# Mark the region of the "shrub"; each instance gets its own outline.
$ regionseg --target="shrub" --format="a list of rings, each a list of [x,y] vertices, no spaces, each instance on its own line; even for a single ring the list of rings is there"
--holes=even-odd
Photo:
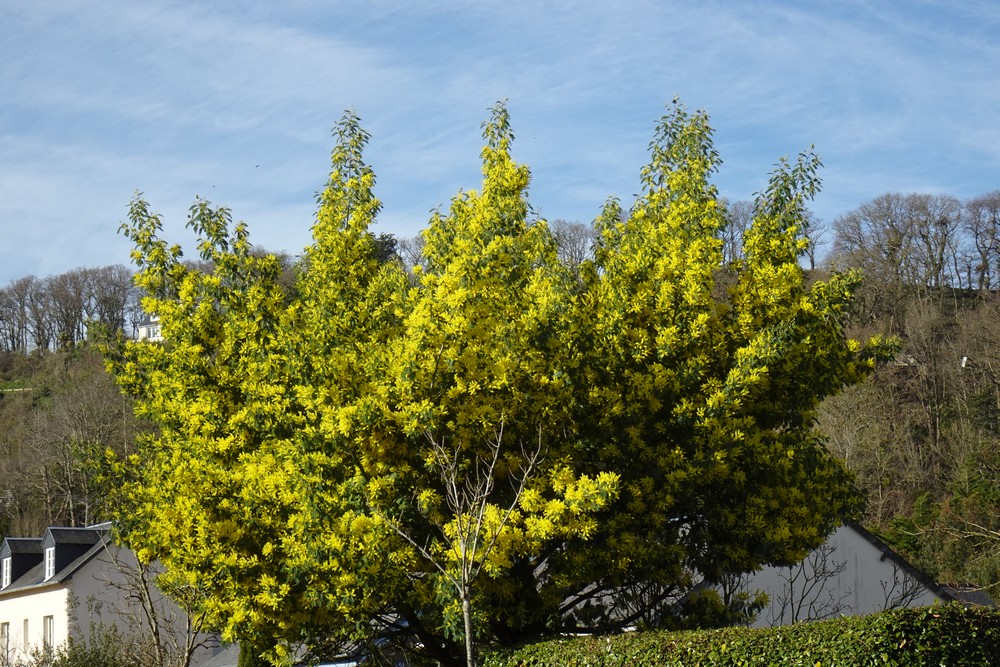
[[[984,666],[1000,664],[1000,609],[968,608],[956,603],[929,607],[895,610],[872,615],[764,629],[732,628],[705,631],[671,632],[656,631],[609,636],[552,640],[483,656],[483,667],[747,667],[757,665],[783,665],[813,667],[844,665],[900,667],[941,665]]]
[[[75,641],[71,638],[66,644],[53,649],[33,652],[29,660],[23,667],[135,667],[135,661],[127,652],[125,643],[112,625],[111,630],[98,635],[90,642]]]

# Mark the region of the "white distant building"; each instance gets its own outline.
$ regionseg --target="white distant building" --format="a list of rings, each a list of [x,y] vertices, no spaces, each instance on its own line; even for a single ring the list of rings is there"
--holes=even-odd
[[[147,315],[138,323],[136,331],[138,340],[147,340],[153,342],[159,342],[163,340],[161,330],[160,319],[158,315]]]
[[[88,642],[91,632],[114,625],[123,636],[139,631],[143,613],[135,588],[136,561],[132,552],[111,542],[109,523],[82,528],[49,527],[41,538],[5,538],[0,546],[0,665],[18,664],[39,651],[58,648],[69,640]],[[161,630],[168,641],[185,641],[186,627],[184,612],[152,587],[151,593],[162,623]],[[194,643],[201,645],[193,654],[192,667],[205,663],[218,649],[218,642],[210,635],[199,635]]]

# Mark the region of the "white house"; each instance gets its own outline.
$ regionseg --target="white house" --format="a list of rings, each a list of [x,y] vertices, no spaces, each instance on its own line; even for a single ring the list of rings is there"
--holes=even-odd
[[[150,315],[146,314],[137,326],[137,340],[147,340],[153,342],[159,342],[163,340],[161,329],[160,319],[158,315]]]
[[[0,546],[0,665],[15,664],[40,649],[58,647],[71,638],[77,641],[89,641],[91,633],[113,625],[125,637],[142,631],[143,609],[136,588],[138,571],[134,555],[127,549],[115,546],[110,539],[110,525],[103,524],[83,528],[49,527],[41,538],[5,538]],[[161,642],[179,648],[192,647],[192,667],[208,660],[219,648],[211,635],[200,634],[189,637],[184,612],[150,585],[149,590],[160,620]]]
[[[970,596],[956,589],[940,586],[909,563],[861,525],[848,520],[828,537],[824,544],[812,552],[799,564],[789,567],[768,567],[742,578],[736,587],[743,592],[763,591],[769,596],[769,603],[757,616],[754,626],[770,626],[837,617],[843,615],[863,615],[897,608],[925,606],[940,602],[958,601],[980,604],[992,604],[987,595]]]

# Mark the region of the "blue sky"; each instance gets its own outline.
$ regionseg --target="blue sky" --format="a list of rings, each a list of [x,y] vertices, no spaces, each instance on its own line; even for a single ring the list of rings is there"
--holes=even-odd
[[[3,0],[0,11],[0,286],[25,275],[50,276],[78,267],[128,263],[129,244],[116,231],[136,190],[164,217],[167,238],[195,251],[183,222],[196,194],[228,207],[249,225],[254,244],[295,254],[308,244],[317,193],[328,172],[332,128],[347,107],[355,109],[372,137],[366,157],[378,173],[378,194],[385,205],[376,230],[411,237],[460,190],[479,186],[480,125],[496,100],[507,99],[516,136],[514,156],[532,168],[531,202],[543,218],[591,221],[610,195],[631,201],[656,120],[674,96],[710,114],[724,163],[715,181],[724,197],[746,200],[762,187],[776,159],[814,145],[824,159],[824,189],[812,208],[824,223],[884,192],[929,192],[968,198],[1000,187],[1000,2],[982,1],[661,1],[573,2],[557,0],[346,2],[315,0],[226,2]]]

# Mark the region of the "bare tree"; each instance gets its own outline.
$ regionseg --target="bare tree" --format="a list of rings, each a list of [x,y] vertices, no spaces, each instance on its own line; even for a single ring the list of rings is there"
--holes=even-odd
[[[397,251],[408,273],[412,274],[414,267],[423,265],[424,260],[423,255],[423,250],[425,243],[424,236],[418,235],[410,238],[399,239],[397,242]]]
[[[981,292],[996,289],[1000,280],[1000,189],[990,193],[971,199],[964,204],[963,229],[969,235],[971,244],[975,251],[975,262],[972,268],[975,278],[975,286]]]
[[[94,269],[87,269],[83,272],[87,296],[85,314],[88,320],[99,323],[110,331],[120,331],[125,329],[128,313],[134,308],[137,297],[137,291],[133,283],[133,273],[123,265],[113,265]]]
[[[896,563],[892,562],[893,575],[892,580],[881,580],[880,583],[884,597],[883,610],[889,610],[910,607],[924,592],[924,586]]]
[[[853,592],[830,584],[846,571],[847,562],[834,560],[835,546],[828,544],[823,544],[812,552],[799,564],[784,568],[780,577],[783,582],[782,590],[776,593],[768,614],[768,622],[772,625],[833,618],[848,609],[847,601]]]
[[[28,313],[30,296],[36,280],[34,276],[28,276],[12,282],[0,292],[0,324],[2,328],[3,348],[9,351],[23,354],[27,354],[30,348],[29,327]]]
[[[961,204],[955,197],[918,194],[886,193],[836,219],[833,224],[834,240],[828,263],[833,270],[860,269],[866,278],[865,286],[859,295],[859,304],[866,319],[887,322],[892,333],[899,332],[905,304],[915,295],[940,294],[943,287],[961,287],[967,283],[967,270],[963,269],[966,242],[961,237]]]
[[[593,257],[593,246],[595,238],[595,231],[592,226],[579,222],[574,222],[558,219],[549,223],[549,227],[557,246],[558,256],[561,262],[575,271],[584,261]]]
[[[39,350],[49,350],[56,338],[56,328],[54,320],[50,294],[47,280],[33,280],[30,285],[30,289],[27,294],[27,320],[30,343],[33,348]]]
[[[88,288],[84,272],[80,270],[75,270],[47,279],[52,318],[55,324],[57,345],[62,349],[69,349],[84,339],[84,316],[88,300]]]
[[[882,377],[892,375],[895,369],[881,369],[869,382],[847,389],[825,400],[818,411],[817,426],[824,436],[829,449],[856,477],[858,483],[867,495],[866,512],[868,521],[877,526],[887,525],[890,519],[907,510],[912,496],[902,483],[903,472],[906,468],[904,448],[909,446],[912,420],[910,412],[904,408],[898,387],[894,381]]]
[[[755,203],[750,200],[740,200],[732,202],[723,199],[720,203],[725,221],[725,225],[719,232],[719,237],[722,242],[723,262],[727,265],[731,265],[743,258],[743,239],[745,232],[749,229],[754,217]]]
[[[923,266],[922,279],[924,286],[935,289],[955,285],[962,279],[954,270],[958,253],[958,233],[961,220],[961,204],[956,198],[944,195],[913,194],[906,198],[907,206],[913,219],[912,227],[920,244],[920,260]]]
[[[829,228],[817,218],[812,211],[807,209],[804,213],[804,218],[807,224],[806,228],[803,232],[807,242],[805,251],[805,255],[808,260],[810,270],[815,270],[819,263],[820,249],[827,244],[826,238]]]
[[[137,427],[131,404],[104,369],[102,357],[94,350],[87,348],[71,352],[53,352],[27,356],[19,363],[34,366],[20,371],[28,386],[18,391],[5,392],[0,403],[0,474],[6,482],[0,490],[11,489],[14,497],[7,509],[7,525],[20,534],[31,534],[51,525],[78,526],[109,518],[105,485],[111,483],[106,474],[106,452],[111,450],[122,456],[127,455],[133,444]]]
[[[157,565],[140,561],[132,551],[121,548],[107,539],[103,553],[113,567],[102,582],[108,591],[114,591],[117,600],[116,611],[124,617],[126,635],[137,639],[133,650],[140,652],[133,657],[136,663],[150,664],[154,667],[190,667],[198,651],[212,647],[218,640],[206,631],[206,614],[203,610],[203,596],[201,591],[188,587],[182,589],[174,586],[163,592],[157,587],[164,570]]]
[[[908,212],[906,196],[896,193],[886,193],[835,219],[833,223],[834,239],[828,262],[831,268],[837,270],[852,268],[861,269],[866,278],[865,289],[860,293],[859,306],[865,319],[887,320],[892,331],[897,331],[902,314],[899,308],[920,283],[918,277],[920,273],[918,253],[913,226],[914,219]]]
[[[468,667],[475,667],[477,662],[473,617],[473,587],[508,523],[539,463],[542,445],[540,433],[536,450],[522,451],[523,463],[519,472],[511,478],[512,492],[497,524],[491,526],[487,520],[487,513],[495,500],[494,491],[504,443],[504,422],[501,421],[491,440],[486,443],[485,453],[471,461],[459,445],[451,445],[429,431],[425,433],[434,454],[434,463],[443,486],[447,513],[427,513],[426,517],[448,547],[451,553],[438,554],[407,529],[401,521],[377,509],[376,513],[402,538],[417,550],[421,555],[456,591],[461,606],[465,638],[466,660]],[[458,567],[451,566],[448,560],[453,560]]]

